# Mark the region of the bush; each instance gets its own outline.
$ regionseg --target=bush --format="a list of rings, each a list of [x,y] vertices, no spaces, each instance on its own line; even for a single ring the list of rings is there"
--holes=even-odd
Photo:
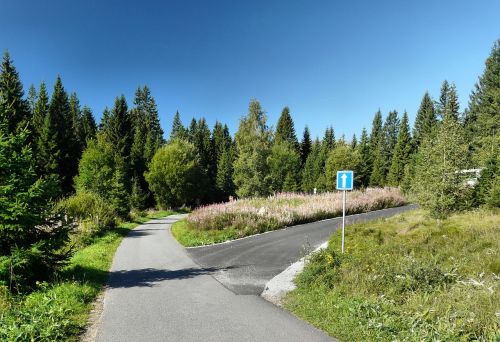
[[[198,185],[200,181],[201,173],[196,149],[193,144],[182,140],[174,140],[174,141],[158,150],[154,156],[150,164],[149,171],[145,175],[146,179],[158,205],[164,208],[175,207],[179,207],[185,204],[194,203],[198,197],[200,189]]]
[[[91,235],[98,232],[112,228],[116,225],[115,218],[115,214],[111,205],[100,196],[94,193],[87,191],[78,191],[76,194],[63,200],[58,203],[57,207],[64,211],[70,218],[77,222],[79,231],[85,234]]]

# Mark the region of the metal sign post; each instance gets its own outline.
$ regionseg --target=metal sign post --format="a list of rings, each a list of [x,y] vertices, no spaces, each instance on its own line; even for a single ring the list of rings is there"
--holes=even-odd
[[[343,205],[342,214],[343,212],[342,219],[342,244],[341,248],[342,254],[344,254],[345,236],[345,221],[346,199],[346,190],[353,190],[353,171],[337,171],[337,179],[336,186],[337,190],[343,191]]]

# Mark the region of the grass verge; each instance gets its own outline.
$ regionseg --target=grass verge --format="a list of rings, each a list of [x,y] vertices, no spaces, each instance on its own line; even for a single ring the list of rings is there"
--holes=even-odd
[[[340,232],[335,233],[331,238],[328,248],[313,255],[303,272],[296,279],[297,289],[288,294],[285,300],[285,307],[301,318],[343,341],[473,341],[500,341],[499,287],[500,281],[500,218],[498,210],[493,211],[481,210],[453,215],[445,220],[429,219],[424,211],[419,210],[402,214],[391,218],[348,226],[346,238],[346,255],[340,255]]]
[[[64,268],[52,283],[40,283],[37,290],[25,296],[11,297],[5,289],[0,289],[0,341],[54,341],[58,340],[75,341],[85,326],[93,302],[100,292],[107,279],[112,260],[116,250],[124,236],[132,229],[138,225],[152,219],[166,216],[173,213],[169,211],[156,211],[134,218],[133,222],[122,223],[116,228],[106,231],[100,236],[93,238],[89,245],[76,252],[71,259],[69,265]]]

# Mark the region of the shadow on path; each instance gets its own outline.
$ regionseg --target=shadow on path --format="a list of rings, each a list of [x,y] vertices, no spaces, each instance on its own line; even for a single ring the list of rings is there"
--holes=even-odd
[[[177,270],[172,270],[148,268],[144,269],[116,271],[111,272],[109,282],[107,286],[109,288],[120,288],[143,287],[152,287],[163,281],[181,279],[187,279],[202,275],[209,275],[216,271],[230,269],[233,267],[218,268],[220,267],[209,267],[205,268],[189,268]]]

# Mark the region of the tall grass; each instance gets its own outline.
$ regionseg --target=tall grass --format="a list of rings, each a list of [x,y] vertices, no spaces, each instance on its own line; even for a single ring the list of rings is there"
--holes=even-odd
[[[285,306],[299,316],[344,341],[498,341],[500,337],[500,253],[500,217],[497,211],[479,211],[457,214],[445,220],[430,219],[424,211],[416,211],[402,214],[392,218],[352,225],[347,231],[347,248],[344,257],[339,253],[340,235],[336,232],[332,237],[328,248],[312,256],[304,271],[296,279],[297,289],[286,298]]]
[[[174,236],[183,244],[187,246],[201,245],[233,239],[297,224],[305,223],[339,216],[342,212],[342,193],[337,192],[314,195],[287,193],[279,194],[265,198],[255,198],[238,200],[225,203],[206,206],[194,210],[188,217],[186,223],[179,223],[173,227]],[[397,188],[377,188],[364,191],[352,191],[347,194],[347,214],[352,214],[404,205],[406,201]]]

